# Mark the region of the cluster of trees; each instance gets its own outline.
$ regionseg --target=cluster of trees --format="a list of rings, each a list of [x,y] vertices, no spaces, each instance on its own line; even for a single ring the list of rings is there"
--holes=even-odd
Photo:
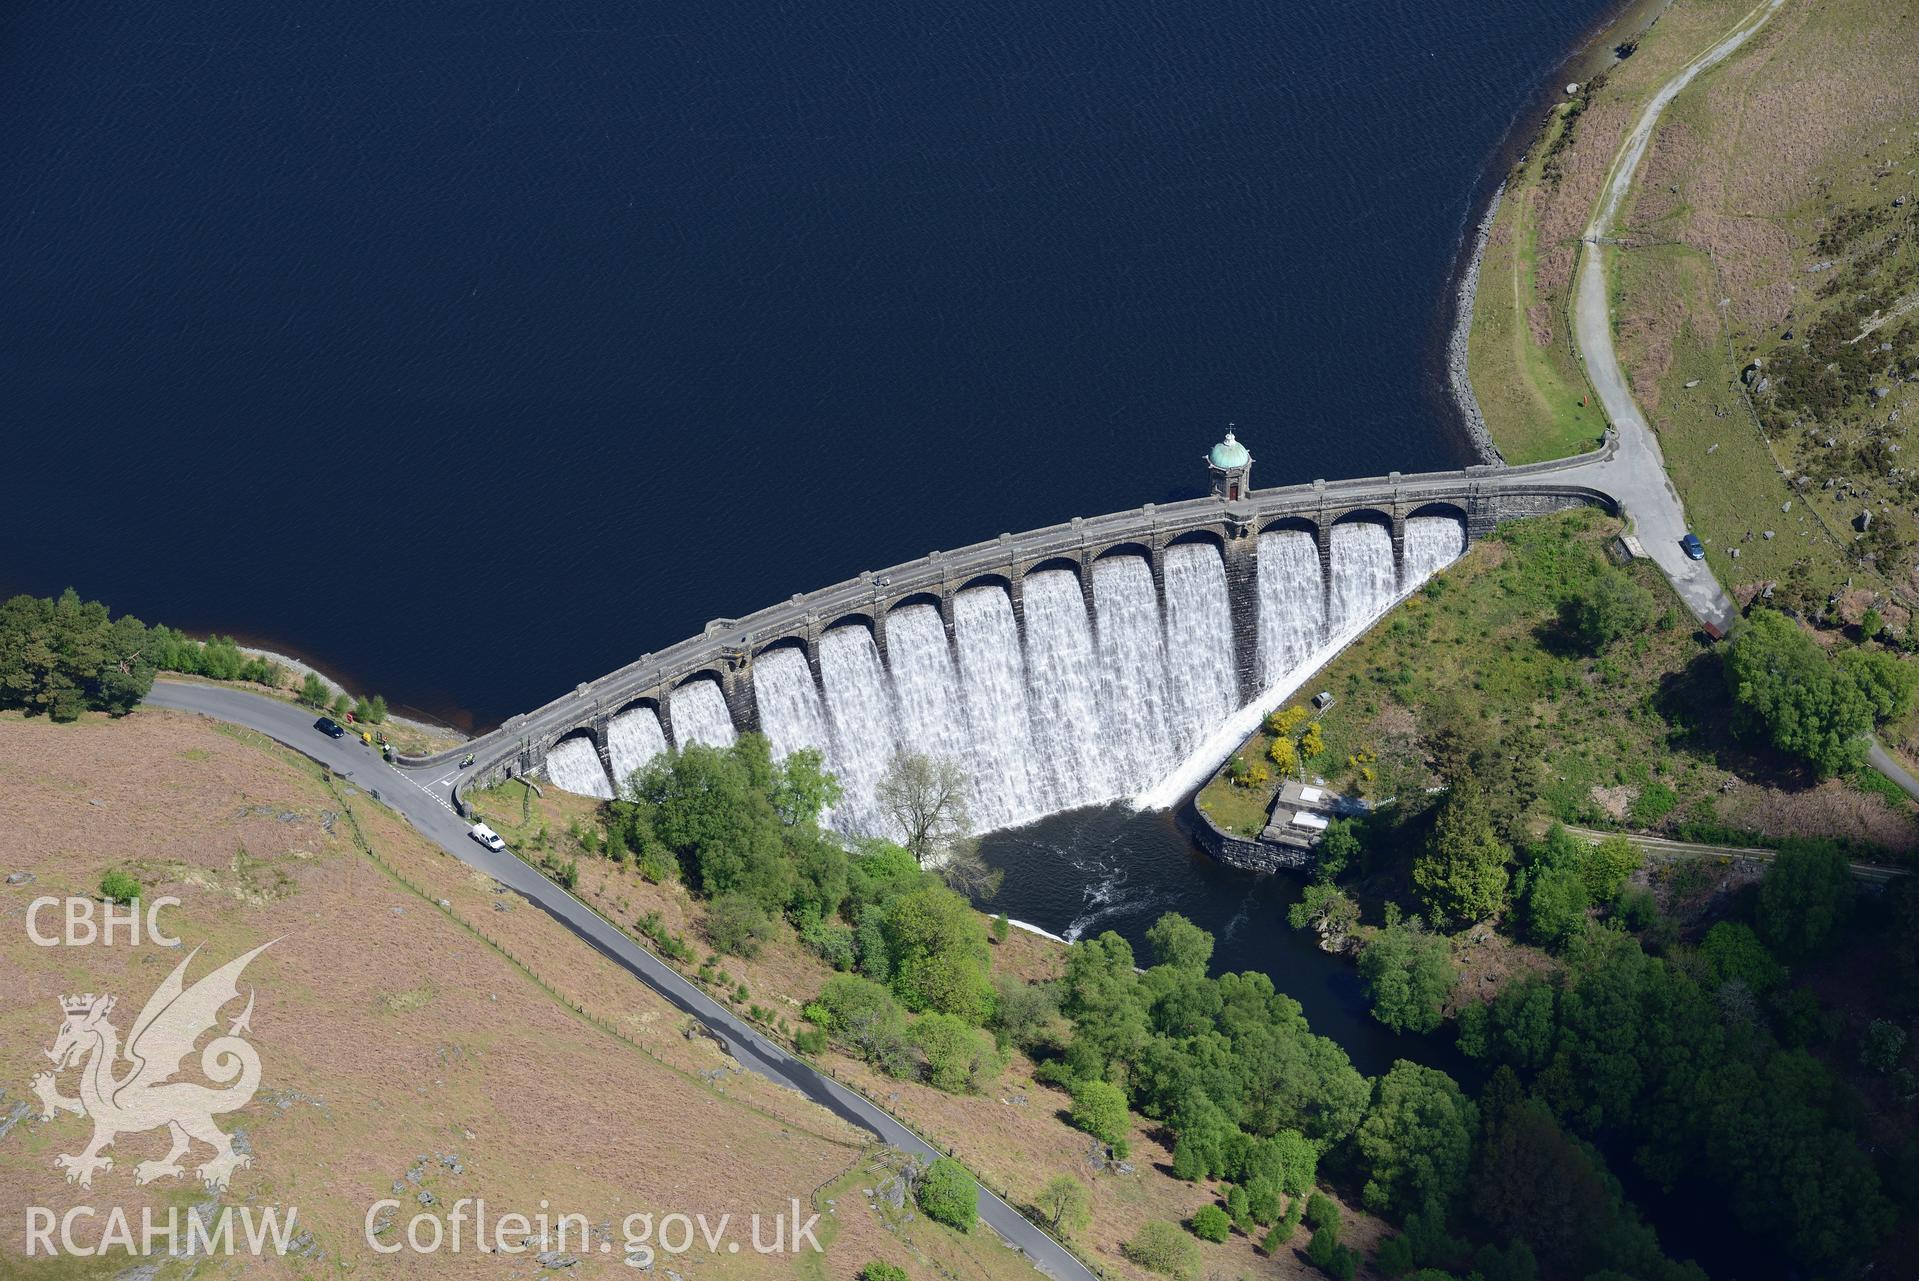
[[[901,809],[895,818],[917,850],[877,839],[848,843],[820,826],[821,813],[839,801],[841,790],[815,750],[797,751],[776,762],[765,737],[747,734],[727,749],[695,744],[655,759],[624,782],[621,797],[606,805],[602,853],[657,881],[677,878],[706,903],[705,928],[709,943],[722,952],[752,956],[784,917],[804,943],[840,972],[807,1008],[808,1020],[891,1075],[919,1074],[942,1090],[982,1089],[1005,1065],[1003,1049],[986,1028],[998,1021],[1000,1002],[990,973],[988,928],[950,878],[975,886],[984,878],[965,829],[962,781],[950,767],[917,757],[896,761],[881,792]],[[1043,1025],[1053,1016],[1022,991],[1010,1001],[1007,1015],[1019,1025]]]
[[[1178,914],[1167,914],[1147,933],[1155,964],[1140,974],[1131,945],[1114,931],[1076,943],[1069,953],[1061,1003],[1072,1030],[1059,1055],[1042,1065],[1041,1074],[1071,1091],[1073,1123],[1118,1148],[1130,1128],[1127,1106],[1167,1125],[1176,1136],[1172,1172],[1184,1180],[1230,1179],[1228,1206],[1240,1205],[1245,1226],[1274,1224],[1284,1214],[1285,1198],[1302,1196],[1312,1188],[1321,1153],[1355,1133],[1368,1107],[1369,1086],[1335,1043],[1311,1033],[1296,1001],[1275,991],[1269,977],[1254,972],[1208,976],[1213,938]]]
[[[1630,1143],[1636,1165],[1666,1185],[1712,1190],[1745,1231],[1773,1244],[1811,1273],[1827,1273],[1872,1247],[1893,1217],[1876,1171],[1854,1135],[1847,1091],[1805,1047],[1821,1030],[1816,1005],[1804,990],[1783,991],[1784,960],[1816,953],[1842,924],[1851,896],[1839,853],[1809,846],[1781,855],[1762,892],[1757,930],[1735,921],[1716,924],[1695,953],[1650,957],[1629,935],[1599,930],[1579,939],[1568,952],[1568,972],[1558,981],[1533,978],[1512,985],[1488,1006],[1470,1008],[1459,1018],[1461,1048],[1532,1085],[1531,1111],[1512,1110],[1530,1152],[1581,1146],[1555,1131],[1560,1123],[1589,1139]],[[1554,1194],[1570,1197],[1577,1183],[1601,1181],[1565,1158],[1567,1186]],[[1538,1202],[1543,1184],[1531,1179],[1510,1191],[1512,1203]],[[1534,1152],[1489,1166],[1493,1174],[1544,1160]]]
[[[1866,646],[1846,650],[1833,657],[1789,618],[1771,610],[1756,610],[1743,622],[1725,653],[1723,670],[1736,713],[1735,732],[1766,740],[1778,750],[1806,761],[1819,775],[1831,775],[1856,767],[1865,759],[1866,737],[1875,726],[1909,711],[1919,679],[1919,670],[1887,650]]]
[[[344,718],[350,714],[358,721],[374,724],[385,723],[389,714],[386,700],[380,695],[352,697],[342,691],[336,693],[316,673],[308,672],[304,677],[298,696],[301,702],[313,708],[330,710],[337,716]]]
[[[57,721],[72,721],[90,709],[122,715],[138,704],[151,687],[156,667],[145,624],[128,615],[113,620],[103,603],[82,601],[71,588],[55,599],[15,596],[0,605],[0,706],[46,715]]]
[[[148,627],[132,615],[113,618],[104,603],[83,600],[70,588],[55,599],[18,595],[0,604],[0,705],[69,722],[89,710],[125,715],[147,695],[157,671],[173,671],[227,681],[249,681],[278,686],[283,673],[276,663],[243,653],[231,638],[215,637],[203,643],[164,626]]]

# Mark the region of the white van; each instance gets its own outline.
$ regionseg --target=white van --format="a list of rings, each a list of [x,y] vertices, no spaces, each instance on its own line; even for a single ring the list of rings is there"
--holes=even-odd
[[[504,851],[506,847],[502,838],[488,826],[484,823],[479,823],[472,826],[469,833],[473,838],[489,850],[498,851]]]

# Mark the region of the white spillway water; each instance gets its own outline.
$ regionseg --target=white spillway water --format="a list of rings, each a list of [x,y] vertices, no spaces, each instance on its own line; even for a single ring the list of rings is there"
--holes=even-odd
[[[1048,809],[1063,809],[1110,799],[1118,794],[1103,744],[1093,632],[1077,574],[1063,570],[1048,570],[1026,576],[1023,585],[1029,712],[1037,760],[1048,782],[1044,801]]]
[[[1395,599],[1398,589],[1390,531],[1383,525],[1367,521],[1356,521],[1334,526],[1331,533],[1331,615],[1327,624],[1329,635],[1342,632],[1359,619],[1376,617]]]
[[[1044,777],[1036,767],[1030,736],[1024,668],[1016,623],[1006,591],[995,586],[963,589],[954,598],[955,638],[961,687],[971,739],[970,768],[973,797],[972,817],[979,831],[1011,826],[1048,812],[1038,795]]]
[[[830,738],[820,698],[804,653],[796,647],[784,646],[761,655],[754,663],[754,691],[762,731],[767,737],[776,760],[795,750],[810,747],[830,752]]]
[[[888,663],[899,720],[898,741],[929,757],[954,761],[970,771],[971,751],[967,715],[943,621],[935,606],[915,603],[891,611],[886,620]]]
[[[1124,793],[1136,791],[1160,777],[1178,759],[1167,731],[1167,684],[1163,633],[1158,602],[1150,567],[1141,555],[1111,555],[1095,561],[1092,572],[1097,628],[1101,745],[1108,754],[1114,785]]]
[[[1170,714],[1169,726],[1177,753],[1186,753],[1239,706],[1232,618],[1224,567],[1218,548],[1209,543],[1188,543],[1171,546],[1165,554],[1166,646]]]
[[[1273,685],[1320,646],[1325,636],[1325,598],[1315,536],[1300,530],[1282,530],[1260,535],[1257,551],[1259,685],[1262,689]]]
[[[893,700],[871,631],[862,625],[844,625],[827,630],[820,643],[821,674],[832,733],[831,767],[842,785],[843,798],[835,813],[840,826],[871,833],[881,831],[881,820],[874,807],[875,788],[895,755]]]
[[[547,753],[545,765],[548,779],[553,785],[569,792],[610,800],[613,794],[609,778],[590,739],[582,734],[561,740]]]
[[[635,771],[666,750],[666,742],[659,720],[651,707],[637,707],[613,716],[608,725],[608,749],[618,781],[622,783]]]
[[[709,679],[697,679],[683,684],[672,692],[669,699],[669,715],[674,731],[676,744],[682,749],[693,742],[719,748],[731,747],[737,736],[719,682]]]
[[[1406,523],[1402,592],[1411,591],[1462,555],[1465,549],[1465,528],[1459,520],[1448,517],[1421,516],[1410,518]]]

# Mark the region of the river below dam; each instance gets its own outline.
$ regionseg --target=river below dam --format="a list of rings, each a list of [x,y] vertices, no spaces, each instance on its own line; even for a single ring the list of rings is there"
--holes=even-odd
[[[1339,1042],[1360,1071],[1378,1075],[1400,1057],[1439,1067],[1472,1084],[1479,1070],[1449,1044],[1436,1039],[1396,1034],[1373,1020],[1352,961],[1320,951],[1313,933],[1293,930],[1286,921],[1287,908],[1299,899],[1305,880],[1297,874],[1265,876],[1224,867],[1203,853],[1172,812],[1136,812],[1124,806],[1105,806],[1052,816],[1022,828],[990,834],[982,839],[982,855],[1005,875],[997,895],[980,905],[1072,940],[1114,930],[1129,940],[1141,965],[1152,964],[1144,933],[1164,912],[1179,912],[1214,934],[1213,972],[1255,970],[1273,977],[1276,987],[1299,1002],[1314,1032]]]

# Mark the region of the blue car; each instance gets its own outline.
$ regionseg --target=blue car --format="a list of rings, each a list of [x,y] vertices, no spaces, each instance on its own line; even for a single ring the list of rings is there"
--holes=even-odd
[[[1689,558],[1695,561],[1700,561],[1704,559],[1706,554],[1703,545],[1697,535],[1688,531],[1679,541],[1683,551]]]

